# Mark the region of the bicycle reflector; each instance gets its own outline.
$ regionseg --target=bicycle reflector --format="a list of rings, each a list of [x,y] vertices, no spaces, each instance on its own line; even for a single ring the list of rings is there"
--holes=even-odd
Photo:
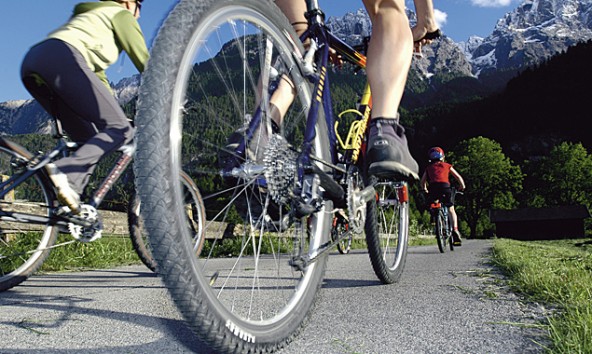
[[[398,188],[397,189],[398,196],[399,200],[400,203],[404,203],[409,201],[408,191],[407,186],[405,183],[402,187]]]

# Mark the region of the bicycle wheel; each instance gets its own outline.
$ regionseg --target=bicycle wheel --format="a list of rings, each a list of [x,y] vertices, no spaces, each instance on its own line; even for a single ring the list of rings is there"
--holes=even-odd
[[[57,206],[55,195],[48,178],[43,169],[36,174],[30,177],[11,191],[0,200],[0,291],[4,291],[13,287],[24,281],[39,268],[50,253],[50,249],[56,241],[59,227],[49,224],[35,225],[22,222],[15,218],[15,213],[24,213],[43,218],[47,218],[51,212],[51,208]],[[16,144],[0,138],[0,173],[3,182],[26,171],[28,161],[33,157],[27,150]]]
[[[445,253],[446,251],[446,241],[447,243],[446,234],[446,224],[444,218],[445,217],[442,211],[443,210],[439,210],[436,219],[435,227],[435,231],[438,247],[441,253]]]
[[[157,35],[141,87],[137,121],[138,126],[135,174],[142,205],[142,213],[161,275],[177,306],[193,330],[216,351],[241,352],[271,351],[285,345],[293,337],[309,314],[322,280],[327,258],[325,254],[318,256],[317,251],[330,237],[332,203],[327,202],[321,211],[304,218],[290,218],[292,191],[296,183],[297,147],[302,146],[305,123],[313,90],[301,73],[299,59],[303,49],[289,23],[272,1],[181,0],[166,20]],[[179,226],[182,206],[180,189],[173,183],[181,169],[195,177],[206,208],[205,236],[208,240],[198,258],[185,228]],[[286,81],[295,94],[295,100],[271,135],[271,119],[275,109],[270,104],[270,93],[281,80]],[[318,120],[310,153],[321,160],[330,160],[327,126],[323,118]],[[267,133],[249,138],[249,126],[261,111],[260,116]],[[317,259],[302,270],[289,264],[295,255]],[[262,163],[257,137],[269,138]],[[249,145],[245,154],[236,152],[241,145]]]
[[[333,226],[331,231],[333,240],[337,239],[340,235],[347,231],[348,227],[347,221],[345,219],[335,216],[333,220]],[[337,243],[337,247],[340,254],[346,254],[350,253],[353,236],[350,236],[343,239]]]
[[[183,172],[180,173],[181,178],[184,207],[187,217],[186,221],[191,237],[196,246],[196,252],[201,252],[205,239],[203,231],[205,220],[205,208],[199,191],[190,176]],[[143,220],[140,213],[140,198],[135,193],[131,196],[128,208],[128,226],[132,245],[143,264],[147,266],[151,271],[156,271],[156,262],[153,257],[147,234],[145,231]]]
[[[446,238],[449,245],[450,250],[454,252],[454,246],[453,227],[452,229],[453,222],[452,218],[449,211],[448,211],[446,217],[447,215],[447,224],[446,229],[447,233],[446,234],[447,238]]]
[[[338,243],[337,248],[338,246],[338,251],[342,254],[347,254],[349,253],[351,249],[352,239],[353,237],[351,236],[344,239],[340,242]]]
[[[448,231],[447,237],[447,241],[449,245],[450,251],[454,251],[454,243],[453,238],[451,234],[451,231]]]
[[[407,184],[403,182],[380,181],[372,176],[369,182],[375,184],[377,198],[368,202],[365,229],[368,251],[375,274],[384,284],[390,284],[399,281],[405,265],[408,243],[409,207],[407,192]]]

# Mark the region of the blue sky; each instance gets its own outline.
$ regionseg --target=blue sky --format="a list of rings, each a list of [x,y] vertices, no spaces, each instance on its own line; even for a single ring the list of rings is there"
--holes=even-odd
[[[0,18],[0,102],[19,99],[29,99],[30,97],[20,82],[19,75],[21,61],[28,48],[45,37],[51,31],[65,22],[71,14],[73,7],[81,0],[20,0],[16,1],[1,0],[2,8]],[[491,33],[498,19],[516,7],[521,0],[434,0],[434,5],[444,33],[456,41],[463,41],[472,35],[486,36]],[[148,45],[150,44],[162,20],[177,0],[146,0],[140,20]],[[341,16],[347,12],[351,12],[363,7],[361,0],[320,0],[321,6],[328,16]],[[118,62],[109,69],[107,73],[110,80],[116,82],[135,73],[135,67],[124,54]],[[408,7],[414,8],[411,0],[406,0]]]

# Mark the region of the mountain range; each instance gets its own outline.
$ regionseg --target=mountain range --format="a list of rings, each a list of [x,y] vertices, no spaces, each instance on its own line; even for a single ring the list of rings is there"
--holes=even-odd
[[[411,107],[420,105],[433,98],[451,99],[467,92],[489,94],[505,86],[509,79],[525,68],[540,63],[578,43],[592,39],[592,0],[525,0],[515,9],[499,19],[492,33],[484,38],[474,36],[463,42],[457,43],[445,35],[423,50],[424,56],[413,61],[407,91],[411,92],[402,104]],[[0,134],[47,133],[49,128],[47,115],[37,103],[29,100],[0,103]],[[361,9],[353,13],[349,13],[341,17],[331,17],[327,19],[327,25],[337,36],[354,45],[360,42],[363,37],[370,35],[372,26],[366,12]],[[120,104],[125,104],[136,95],[140,77],[136,76],[122,80],[112,87]],[[415,14],[408,9],[408,15],[412,23],[415,21]]]

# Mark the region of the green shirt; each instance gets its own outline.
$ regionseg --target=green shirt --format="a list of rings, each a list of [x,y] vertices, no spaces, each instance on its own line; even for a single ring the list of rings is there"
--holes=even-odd
[[[144,71],[149,55],[143,34],[137,21],[129,11],[114,1],[103,1],[95,2],[80,3],[75,6],[73,15],[67,23],[48,35],[48,38],[53,38],[61,40],[76,48],[83,56],[89,66],[105,84],[110,89],[109,83],[104,70],[116,62],[121,52],[125,51],[140,73]]]

